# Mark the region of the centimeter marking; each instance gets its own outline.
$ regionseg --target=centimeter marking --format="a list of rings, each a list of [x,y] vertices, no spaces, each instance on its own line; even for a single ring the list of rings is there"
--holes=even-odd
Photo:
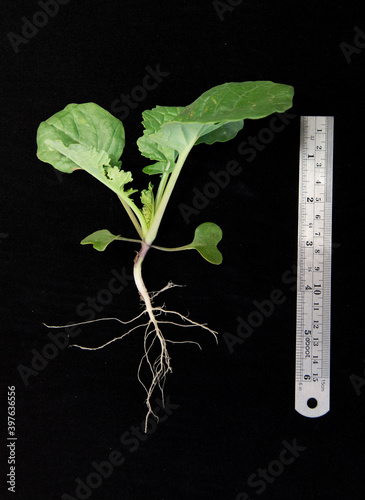
[[[334,117],[302,116],[300,126],[300,155],[298,223],[297,303],[295,395],[295,409],[302,415],[308,417],[320,417],[330,410],[330,351],[331,285],[332,223],[333,134]]]

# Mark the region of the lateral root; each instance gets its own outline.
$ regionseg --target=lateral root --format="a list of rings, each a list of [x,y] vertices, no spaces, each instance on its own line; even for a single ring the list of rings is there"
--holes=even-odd
[[[160,325],[171,325],[183,328],[191,328],[198,327],[212,334],[216,342],[218,342],[218,333],[210,328],[205,324],[198,323],[176,311],[166,309],[165,305],[153,308],[151,300],[168,289],[185,285],[176,285],[170,282],[159,291],[148,294],[147,304],[142,296],[145,306],[142,312],[128,321],[124,321],[114,317],[108,317],[64,325],[49,325],[42,323],[48,328],[64,328],[89,324],[104,321],[116,321],[124,325],[129,325],[142,318],[143,316],[148,315],[148,321],[134,325],[127,331],[98,346],[94,347],[83,346],[78,344],[70,344],[69,347],[75,347],[84,350],[94,351],[102,349],[115,342],[124,338],[140,328],[144,328],[144,353],[140,361],[137,372],[137,378],[144,389],[146,394],[146,398],[145,403],[147,407],[147,413],[145,419],[145,432],[147,432],[148,417],[153,416],[158,422],[158,416],[153,412],[151,401],[154,393],[157,388],[159,391],[163,402],[164,400],[164,388],[167,375],[172,372],[171,359],[167,348],[167,344],[193,344],[197,346],[202,350],[201,346],[196,340],[173,340],[165,338],[161,330]],[[148,367],[149,377],[149,383],[144,382],[142,372],[144,366]],[[175,319],[158,319],[162,316],[167,317],[175,317]]]

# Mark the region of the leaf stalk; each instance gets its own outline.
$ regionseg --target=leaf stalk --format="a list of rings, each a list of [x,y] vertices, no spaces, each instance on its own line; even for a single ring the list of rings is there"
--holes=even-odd
[[[156,237],[165,211],[173,190],[177,181],[179,175],[189,153],[194,145],[196,141],[196,137],[195,137],[184,150],[180,152],[175,168],[171,174],[156,211],[155,215],[146,235],[144,240],[146,244],[151,245]],[[162,177],[161,182],[165,179]]]

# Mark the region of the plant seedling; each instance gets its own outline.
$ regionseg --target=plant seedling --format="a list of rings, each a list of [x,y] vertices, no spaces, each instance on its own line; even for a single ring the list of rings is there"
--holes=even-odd
[[[245,119],[259,119],[276,112],[283,112],[291,107],[294,91],[291,86],[266,81],[225,83],[212,88],[204,93],[191,104],[185,107],[171,107],[159,106],[143,112],[144,133],[136,142],[141,154],[153,162],[143,169],[144,173],[158,180],[156,190],[151,182],[140,193],[140,207],[134,200],[138,191],[129,186],[133,179],[131,171],[122,169],[121,157],[125,144],[125,134],[122,122],[95,103],[70,104],[39,125],[37,136],[37,157],[62,172],[71,173],[77,170],[84,170],[96,178],[118,196],[138,235],[136,239],[115,235],[105,229],[94,232],[81,241],[81,245],[92,244],[97,251],[103,251],[112,241],[127,241],[140,244],[140,248],[134,260],[133,271],[134,280],[144,307],[142,313],[127,322],[114,318],[102,318],[98,320],[114,319],[123,324],[130,324],[146,315],[147,321],[131,328],[120,336],[96,348],[76,346],[88,350],[99,349],[129,334],[137,328],[144,327],[144,352],[138,371],[138,379],[146,390],[147,422],[150,415],[154,415],[151,405],[151,398],[155,389],[160,389],[162,396],[166,375],[172,370],[167,345],[171,341],[165,338],[161,329],[164,322],[180,326],[199,326],[216,336],[217,332],[184,316],[177,312],[153,305],[154,298],[160,293],[177,285],[170,282],[161,290],[153,294],[148,292],[142,277],[142,264],[148,252],[152,248],[164,251],[196,250],[210,263],[217,265],[222,263],[222,255],[217,246],[222,237],[222,229],[210,221],[197,226],[192,243],[176,248],[167,248],[154,245],[163,216],[182,168],[192,148],[196,145],[227,141],[234,138],[243,127]],[[143,362],[147,364],[152,374],[149,385],[142,382],[140,375]],[[152,348],[158,345],[158,354],[155,360],[151,359]],[[169,315],[172,321],[163,321],[158,318],[162,315]]]

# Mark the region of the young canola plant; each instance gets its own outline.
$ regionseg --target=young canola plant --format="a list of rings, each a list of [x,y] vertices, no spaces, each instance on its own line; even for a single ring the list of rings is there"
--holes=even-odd
[[[122,169],[121,157],[125,144],[125,134],[122,122],[95,103],[70,104],[40,124],[37,133],[37,157],[65,174],[84,169],[117,195],[137,232],[138,238],[133,239],[113,234],[105,229],[99,230],[82,239],[81,244],[92,244],[96,250],[103,251],[112,241],[127,241],[140,244],[140,248],[134,260],[133,271],[134,280],[144,307],[139,315],[128,321],[112,318],[102,318],[95,320],[114,319],[125,325],[146,316],[146,322],[133,327],[123,334],[96,348],[75,346],[87,350],[99,349],[126,336],[138,328],[144,327],[144,352],[138,371],[138,378],[145,389],[147,410],[146,425],[150,415],[154,415],[151,405],[151,397],[157,387],[162,393],[166,375],[171,371],[171,362],[167,347],[168,342],[177,343],[165,338],[162,331],[164,323],[187,327],[199,326],[216,336],[216,332],[203,324],[199,324],[175,311],[169,311],[163,306],[155,306],[153,301],[158,294],[177,285],[170,282],[161,290],[155,293],[149,293],[142,278],[142,265],[150,248],[166,251],[175,251],[195,249],[210,263],[220,265],[223,257],[216,246],[222,238],[222,228],[211,222],[205,222],[196,228],[193,242],[180,247],[168,248],[154,245],[162,219],[182,168],[192,148],[196,145],[227,141],[234,138],[243,127],[245,119],[259,119],[276,112],[284,112],[292,106],[293,87],[268,81],[226,82],[205,92],[191,104],[185,107],[169,106],[159,106],[142,112],[144,131],[137,143],[140,153],[153,162],[143,169],[144,173],[158,179],[156,191],[151,181],[140,193],[140,205],[135,202],[137,190],[129,186],[133,179],[131,171]],[[144,361],[150,369],[151,377],[149,385],[142,382],[140,374]],[[152,360],[152,353],[158,345],[157,357]],[[167,315],[171,321],[160,320]]]

